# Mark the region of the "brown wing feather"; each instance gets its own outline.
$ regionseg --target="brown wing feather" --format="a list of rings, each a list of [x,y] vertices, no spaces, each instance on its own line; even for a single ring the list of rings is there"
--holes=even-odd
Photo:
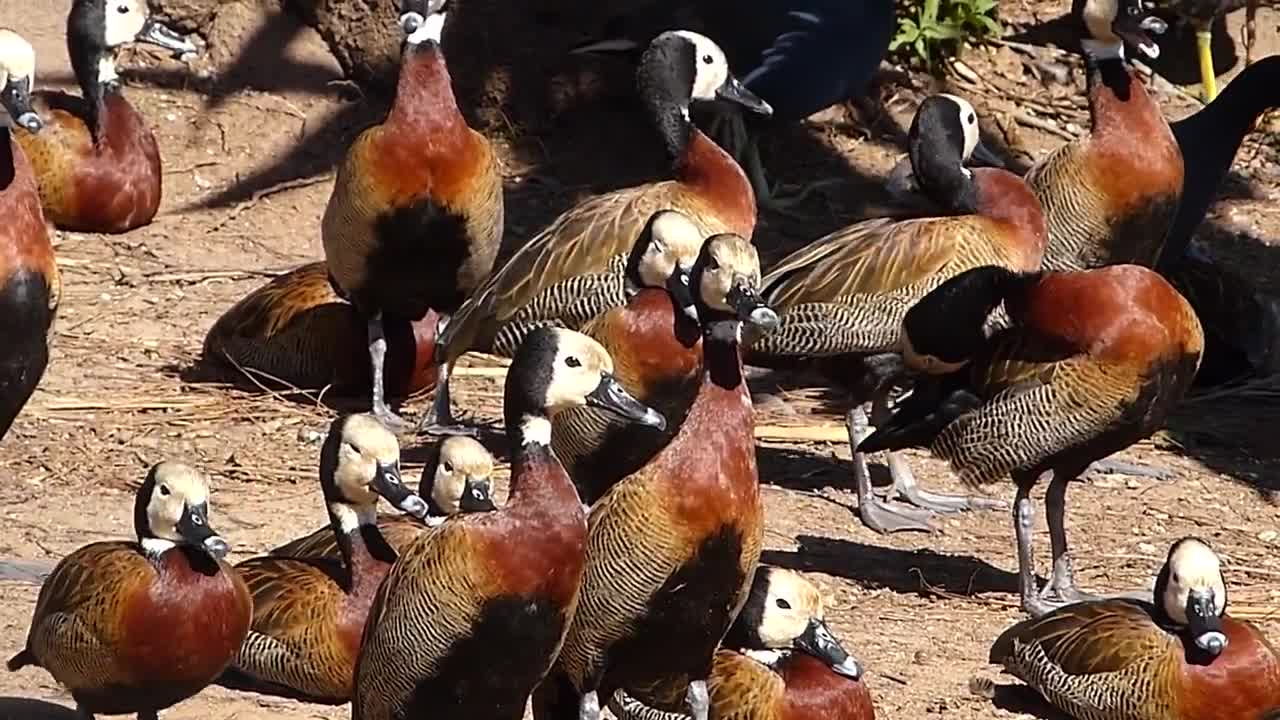
[[[763,717],[776,717],[775,713],[780,712],[786,690],[784,682],[779,675],[759,662],[737,652],[720,650],[716,655],[709,687],[714,716],[721,720],[752,720]]]
[[[341,556],[336,537],[331,526],[323,526],[309,534],[295,539],[272,549],[269,554],[273,556],[304,559],[313,558],[340,561]],[[378,517],[378,529],[386,541],[398,554],[414,540],[426,529],[425,525],[405,516],[393,515]]]
[[[991,662],[999,664],[1017,663],[1017,654],[1027,652],[1031,645],[1037,645],[1047,659],[1066,675],[1077,676],[1119,672],[1136,663],[1148,662],[1166,652],[1173,637],[1158,627],[1153,620],[1151,605],[1135,601],[1114,600],[1071,605],[1051,612],[1039,618],[1023,621],[1006,630],[994,643],[991,653]]]

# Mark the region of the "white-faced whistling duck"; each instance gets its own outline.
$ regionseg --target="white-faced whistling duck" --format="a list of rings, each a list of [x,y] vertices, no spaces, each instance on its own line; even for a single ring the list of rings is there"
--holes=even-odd
[[[1197,369],[1202,351],[1202,332],[1191,306],[1159,274],[1138,265],[1120,265],[1084,271],[1019,274],[997,267],[975,268],[947,281],[914,306],[903,321],[916,355],[960,368],[951,375],[920,379],[890,420],[865,439],[859,449],[866,452],[916,446],[929,446],[970,486],[989,485],[1008,475],[1018,487],[1014,509],[1022,607],[1034,616],[1085,596],[1074,585],[1064,523],[1065,495],[1068,484],[1091,464],[1152,434],[1183,397]],[[1053,574],[1043,592],[1037,594],[1031,538],[1033,518],[1030,491],[1042,474],[1053,472],[1045,500],[1052,544]],[[987,337],[987,316],[1003,301],[1012,325]]]
[[[260,556],[239,563],[234,570],[246,581],[253,599],[253,624],[237,656],[216,683],[226,687],[320,703],[339,704],[349,701],[365,620],[378,588],[397,556],[378,529],[376,506],[379,497],[420,519],[426,516],[427,504],[401,483],[399,446],[395,436],[370,414],[341,416],[333,421],[320,454],[320,484],[340,554],[339,558]]]
[[[369,357],[372,369],[372,412],[390,428],[399,429],[403,423],[386,405],[384,376],[387,345],[385,322],[394,319],[409,322],[422,319],[430,309],[447,318],[489,276],[500,245],[504,212],[502,178],[497,155],[485,137],[468,126],[456,103],[440,40],[445,18],[445,0],[402,0],[400,23],[406,35],[395,102],[383,123],[361,132],[342,162],[322,222],[322,236],[330,278],[339,294],[350,300],[367,321]]]
[[[1173,545],[1157,578],[1152,602],[1112,599],[1074,604],[1008,628],[995,642],[989,659],[1030,685],[1057,707],[1082,720],[1256,720],[1280,717],[1280,656],[1255,625],[1227,616],[1227,590],[1217,555],[1204,541],[1185,537]]]
[[[1049,227],[1049,243],[1044,263],[1048,270],[1074,270],[1119,263],[1155,265],[1179,203],[1183,180],[1183,159],[1165,117],[1123,55],[1126,39],[1153,57],[1159,50],[1146,32],[1162,32],[1166,24],[1149,13],[1148,0],[1075,0],[1073,10],[1083,24],[1084,36],[1081,42],[1087,62],[1087,87],[1092,125],[1090,134],[1058,148],[1031,168],[1025,178],[1042,202]]]
[[[558,414],[553,422],[552,448],[573,479],[584,504],[590,505],[613,483],[638,469],[674,434],[696,389],[698,370],[701,364],[700,337],[690,275],[704,241],[701,231],[683,214],[668,210],[655,213],[625,264],[625,303],[612,307],[581,324],[580,330],[602,344],[613,358],[616,378],[635,398],[661,412],[668,424],[662,433],[628,424],[608,412],[592,407],[574,408]]]
[[[428,462],[420,481],[418,495],[427,502],[427,515],[423,520],[408,514],[378,516],[377,529],[398,556],[427,526],[437,525],[450,516],[467,512],[481,512],[495,509],[491,496],[491,481],[494,459],[485,447],[472,438],[460,436],[447,438],[433,449],[435,457]],[[332,528],[325,527],[271,550],[270,555],[301,558],[314,557],[341,559],[341,550]]]
[[[861,398],[870,395],[877,422],[883,419],[887,396],[899,380],[901,363],[896,354],[909,350],[909,340],[901,334],[902,319],[910,305],[946,279],[978,265],[996,265],[1018,271],[1032,271],[1040,268],[1047,240],[1046,222],[1039,201],[1022,179],[1004,169],[964,167],[980,141],[977,116],[969,102],[949,94],[927,97],[915,115],[909,134],[909,153],[916,184],[936,203],[953,215],[905,220],[876,219],[862,222],[825,236],[781,261],[764,279],[764,299],[781,313],[781,325],[752,345],[750,362],[775,366],[811,361],[835,380],[854,385]],[[855,451],[852,457],[862,523],[880,533],[932,529],[926,520],[930,513],[992,507],[991,500],[939,495],[920,490],[906,460],[890,452],[888,462],[897,494],[926,512],[881,500],[873,493],[864,455]],[[852,448],[867,434],[867,418],[860,400],[846,415]],[[946,372],[946,367],[911,367],[925,373]]]
[[[144,118],[126,100],[114,60],[119,47],[136,41],[152,43],[178,54],[194,53],[198,48],[152,17],[144,0],[74,0],[67,22],[67,43],[71,63],[84,97],[77,97],[58,92],[37,93],[36,108],[46,125],[39,133],[20,132],[16,135],[34,166],[46,217],[62,230],[120,233],[145,225],[153,220],[161,202],[162,180],[161,160],[156,141]]]
[[[0,441],[4,437],[41,379],[48,362],[48,337],[55,317],[60,295],[60,278],[31,165],[7,125],[0,124],[0,215],[4,220],[0,225],[0,333],[5,339],[0,349]],[[35,54],[31,46],[19,34],[0,28],[0,103],[17,124],[30,132],[39,132],[44,124],[32,108],[30,92],[34,83]]]
[[[738,164],[694,125],[689,114],[691,102],[728,101],[767,115],[769,107],[745,89],[731,73],[722,50],[707,37],[688,31],[669,31],[654,39],[643,55],[637,73],[638,92],[667,149],[676,178],[618,190],[593,197],[566,211],[518,251],[464,306],[441,335],[440,364],[451,365],[468,350],[493,351],[497,332],[527,305],[545,303],[554,317],[566,302],[579,302],[582,277],[606,273],[619,277],[633,243],[658,210],[673,209],[691,218],[705,236],[728,231],[750,239],[756,223],[756,208],[750,184]],[[440,394],[423,427],[440,430],[451,420],[447,392]],[[593,315],[621,302],[596,304]],[[441,388],[447,387],[447,370],[442,375]]]
[[[230,547],[210,526],[208,511],[209,487],[204,477],[190,467],[166,461],[153,467],[137,492],[133,516],[138,542],[97,542],[82,547],[63,559],[46,579],[39,594],[25,649],[7,663],[11,672],[31,664],[43,668],[69,690],[82,717],[136,713],[140,720],[155,720],[157,712],[194,695],[212,682],[235,656],[249,628],[252,606],[245,584],[223,560]]]
[[[329,281],[326,263],[314,261],[274,279],[248,294],[222,315],[206,334],[203,353],[206,361],[247,371],[260,382],[278,381],[296,388],[319,390],[331,386],[337,391],[368,393],[371,387],[367,324],[353,305],[337,295]],[[384,317],[383,328],[386,345],[383,376],[385,397],[404,398],[433,388],[438,374],[433,360],[438,316],[430,310],[419,320]]]
[[[549,669],[577,608],[587,545],[585,514],[573,485],[550,446],[552,416],[566,408],[588,404],[605,407],[633,421],[662,427],[662,417],[630,396],[612,376],[612,361],[601,345],[575,331],[544,326],[529,333],[513,358],[506,380],[504,416],[513,456],[509,499],[498,511],[460,515],[428,531],[407,548],[388,576],[373,607],[357,671],[353,718],[368,720],[429,716],[443,720],[520,720],[530,694]]]
[[[646,466],[617,483],[592,507],[588,522],[587,563],[581,602],[553,674],[534,697],[534,718],[595,720],[600,714],[600,701],[621,687],[648,703],[646,689],[674,678],[687,678],[685,696],[694,718],[706,720],[708,707],[707,684],[716,648],[746,599],[760,554],[763,538],[763,505],[759,490],[755,452],[753,407],[743,372],[740,345],[744,321],[769,327],[778,316],[761,300],[759,260],[755,248],[741,237],[725,234],[707,239],[693,275],[703,332],[700,383],[695,399],[675,436]]]
[[[824,605],[819,590],[798,572],[763,565],[756,571],[748,599],[716,654],[712,674],[708,682],[711,718],[749,718],[753,720],[873,720],[874,708],[869,690],[861,680],[862,669],[835,637],[824,620]],[[621,720],[687,720],[689,715],[644,705],[620,691],[610,703],[610,708]],[[669,703],[677,708],[683,697],[675,694]]]

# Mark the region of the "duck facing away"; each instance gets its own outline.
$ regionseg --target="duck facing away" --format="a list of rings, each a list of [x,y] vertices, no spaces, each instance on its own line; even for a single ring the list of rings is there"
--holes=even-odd
[[[682,692],[695,719],[706,720],[708,681],[715,649],[745,601],[763,542],[763,508],[756,467],[753,408],[743,373],[740,346],[744,316],[761,325],[776,323],[776,315],[759,299],[760,265],[754,246],[736,235],[717,235],[707,240],[693,275],[703,333],[699,389],[686,416],[674,438],[642,468],[614,485],[591,509],[587,541],[587,564],[581,603],[557,662],[557,669],[534,697],[534,713],[537,720],[598,719],[601,696],[607,700],[620,687],[645,702],[651,689],[679,677],[688,681]]]
[[[1154,266],[1179,206],[1184,174],[1182,155],[1159,105],[1149,96],[1139,76],[1124,58],[1125,39],[1153,58],[1159,51],[1147,32],[1162,32],[1165,26],[1141,0],[1075,0],[1073,11],[1081,20],[1085,34],[1081,42],[1086,57],[1088,98],[1092,123],[1091,134],[1058,148],[1031,168],[1025,177],[1043,204],[1049,227],[1049,243],[1044,263],[1048,270],[1073,270],[1120,263]]]
[[[612,287],[620,287],[624,262],[634,243],[658,210],[676,210],[691,219],[704,236],[729,231],[750,239],[756,223],[756,208],[750,184],[737,162],[694,126],[689,114],[691,104],[726,101],[766,114],[770,108],[744,88],[731,73],[722,50],[707,37],[688,31],[669,31],[654,39],[643,55],[636,75],[640,98],[664,142],[673,165],[674,178],[606,193],[589,199],[565,212],[526,244],[465,304],[442,333],[439,362],[449,367],[468,350],[501,351],[494,341],[517,313],[529,306],[555,308],[576,298],[582,283],[596,284],[590,276],[613,275]],[[452,422],[447,394],[437,394],[437,402],[425,420],[424,429],[442,430]],[[626,301],[618,299],[610,304],[596,303],[588,317]],[[441,385],[447,387],[447,371]]]
[[[1039,618],[1021,622],[1005,631],[992,647],[990,659],[1034,688],[1053,704],[1081,720],[1261,720],[1280,715],[1280,655],[1253,624],[1227,616],[1227,591],[1217,555],[1206,543],[1193,537],[1175,542],[1158,576],[1152,602],[1116,599],[1080,603],[1061,608]]]
[[[60,297],[60,278],[43,213],[32,167],[8,126],[0,126],[0,217],[6,218],[0,225],[0,334],[6,339],[0,350],[0,441],[4,437],[42,378],[49,356],[48,341]],[[32,46],[11,30],[0,29],[0,104],[19,125],[38,133],[43,123],[32,109],[30,94],[34,80],[35,55]]]
[[[427,516],[421,520],[409,514],[379,516],[377,522],[378,531],[398,555],[429,526],[438,525],[450,516],[468,512],[483,512],[496,509],[491,498],[491,481],[494,459],[487,449],[473,438],[458,436],[447,438],[435,448],[435,460],[428,463],[420,481],[418,494],[427,504]],[[298,538],[272,550],[271,555],[302,558],[319,557],[341,560],[341,551],[337,538],[330,527],[323,527],[306,536]]]
[[[502,179],[497,156],[486,138],[468,126],[457,105],[439,38],[445,21],[444,0],[403,0],[400,24],[406,35],[395,102],[383,123],[361,132],[342,162],[322,222],[322,238],[331,281],[339,294],[351,301],[367,322],[369,359],[372,370],[372,412],[391,428],[403,425],[386,404],[384,375],[388,347],[386,326],[389,321],[420,321],[430,310],[447,317],[489,276],[501,241],[504,213]]]
[[[320,703],[341,704],[350,700],[357,656],[368,610],[379,586],[398,556],[378,530],[376,503],[381,496],[406,513],[424,518],[428,505],[401,484],[399,447],[395,436],[370,414],[341,416],[333,421],[321,451],[320,482],[330,518],[331,531],[341,552],[339,558],[261,556],[239,563],[235,569],[248,586],[253,598],[253,624],[234,662],[217,681],[226,687]]]
[[[1017,486],[1014,513],[1022,607],[1035,617],[1054,607],[1086,597],[1075,587],[1065,533],[1065,497],[1067,485],[1093,463],[1152,434],[1182,399],[1198,367],[1203,346],[1201,326],[1186,300],[1158,274],[1141,266],[1121,265],[1085,271],[1018,274],[995,266],[972,269],[945,282],[908,311],[904,323],[913,340],[915,353],[927,361],[958,368],[954,373],[919,383],[890,419],[860,444],[863,452],[927,446],[970,486],[989,485],[1008,475]],[[1048,470],[1053,472],[1045,500],[1052,547],[1053,572],[1042,593],[1037,593],[1032,545],[1033,513],[1029,491]],[[1003,301],[1012,324],[987,338],[986,317]]]
[[[782,314],[779,327],[753,344],[750,356],[751,363],[776,366],[816,362],[820,370],[844,384],[852,384],[861,396],[869,395],[878,422],[898,375],[882,366],[887,357],[898,367],[901,353],[912,362],[911,339],[903,334],[902,320],[911,304],[950,277],[977,266],[994,265],[1017,271],[1038,271],[1047,243],[1047,228],[1040,202],[1022,179],[1002,169],[964,167],[980,143],[977,115],[969,102],[950,94],[927,97],[916,113],[909,134],[910,159],[916,184],[950,215],[906,220],[876,219],[857,223],[820,239],[782,260],[764,279],[764,298]],[[873,494],[864,454],[854,451],[853,465],[862,522],[880,533],[908,530],[931,530],[926,514],[901,504],[882,501]],[[920,489],[905,460],[891,452],[888,461],[895,492],[912,504],[932,513],[992,507],[991,500],[937,495]],[[860,401],[846,415],[852,448],[867,434],[867,418]],[[945,372],[946,368],[919,367],[913,369],[928,372]]]
[[[872,720],[875,712],[870,693],[861,679],[862,669],[841,645],[825,622],[823,602],[819,590],[800,573],[776,567],[762,566],[755,573],[748,599],[731,627],[715,657],[712,674],[708,682],[711,720],[745,719],[758,720]],[[609,705],[620,720],[685,720],[688,715],[647,706],[619,691]]]
[[[145,119],[125,98],[114,60],[119,48],[135,41],[155,44],[177,54],[194,53],[198,48],[150,16],[144,0],[74,0],[67,22],[67,44],[73,70],[83,93],[81,98],[58,92],[38,93],[35,107],[45,122],[45,129],[36,133],[21,131],[16,135],[34,166],[46,217],[59,228],[72,231],[122,233],[152,222],[161,202],[162,180],[161,159],[155,138]]]
[[[136,713],[140,720],[155,720],[158,712],[196,694],[215,679],[234,657],[249,628],[252,607],[246,586],[222,559],[230,547],[208,524],[208,483],[196,470],[178,463],[164,462],[153,467],[136,493],[134,518],[138,542],[97,542],[84,546],[61,560],[41,586],[25,649],[8,662],[10,672],[32,664],[45,669],[70,692],[82,717]]]
[[[274,279],[245,296],[219,318],[206,335],[202,355],[211,362],[240,368],[265,381],[278,381],[297,388],[319,390],[331,386],[339,391],[369,392],[371,387],[367,324],[355,307],[338,295],[330,284],[326,262],[309,263]],[[433,357],[438,317],[434,311],[428,311],[421,319],[412,321],[384,318],[383,331],[386,342],[384,365],[384,394],[390,398],[404,398],[433,388],[437,374]]]
[[[551,417],[567,408],[589,404],[608,408],[633,421],[662,427],[662,417],[633,398],[613,379],[611,358],[598,343],[575,331],[546,327],[531,331],[515,354],[506,380],[504,412],[513,455],[510,498],[495,512],[464,514],[429,530],[407,548],[387,578],[371,611],[357,673],[352,718],[367,720],[428,716],[445,720],[520,720],[530,694],[549,669],[577,607],[586,549],[586,516],[572,484],[550,447]]]

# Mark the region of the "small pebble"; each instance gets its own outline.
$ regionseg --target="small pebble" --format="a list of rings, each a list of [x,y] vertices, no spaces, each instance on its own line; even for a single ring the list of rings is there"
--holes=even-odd
[[[1275,541],[1280,534],[1273,530],[1267,530],[1258,534],[1257,537],[1261,541],[1269,543]]]

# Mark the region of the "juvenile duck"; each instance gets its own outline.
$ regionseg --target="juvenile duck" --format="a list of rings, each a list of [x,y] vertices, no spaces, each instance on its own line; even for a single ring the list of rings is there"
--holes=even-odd
[[[662,417],[633,398],[613,379],[611,358],[598,343],[575,331],[546,327],[531,331],[515,354],[506,379],[504,413],[513,456],[509,500],[494,512],[463,514],[424,533],[407,548],[386,579],[371,611],[358,666],[352,714],[356,720],[429,717],[439,720],[520,720],[531,692],[548,671],[577,608],[586,548],[585,514],[572,484],[550,447],[552,417],[567,408],[589,404],[605,407],[636,422],[662,427]]]
[[[1072,604],[1036,619],[1024,621],[1004,631],[992,647],[990,660],[1024,681],[1056,706],[1082,720],[1262,720],[1280,713],[1280,655],[1253,624],[1226,615],[1228,593],[1218,557],[1206,542],[1189,536],[1173,544],[1156,580],[1153,602],[1117,599]]]
[[[705,236],[729,231],[750,239],[756,223],[756,207],[750,184],[737,162],[694,126],[690,118],[690,105],[724,100],[767,115],[769,106],[746,90],[731,73],[723,51],[707,37],[688,31],[669,31],[655,38],[644,53],[637,72],[637,85],[642,102],[663,139],[673,166],[674,178],[618,190],[588,199],[564,213],[525,245],[468,300],[441,334],[438,362],[449,367],[467,351],[502,351],[494,345],[499,331],[525,306],[547,306],[539,315],[562,315],[565,304],[578,300],[599,275],[614,276],[613,286],[619,285],[623,266],[634,242],[658,210],[671,209],[687,215]],[[447,371],[442,371],[442,391],[422,427],[441,431],[452,421],[447,396]],[[624,301],[594,304],[583,320]],[[508,350],[519,340],[519,336],[506,339]]]
[[[873,720],[874,710],[871,695],[861,678],[862,670],[835,637],[824,621],[823,601],[817,588],[797,572],[763,565],[756,571],[748,599],[716,654],[709,684],[711,720]],[[688,715],[649,707],[619,691],[609,706],[621,720],[684,720]]]
[[[380,495],[404,512],[423,518],[428,504],[401,484],[399,445],[394,435],[370,414],[341,416],[333,421],[320,454],[320,482],[340,556],[336,560],[323,557],[283,557],[270,555],[250,558],[234,568],[247,584],[253,599],[253,623],[233,664],[216,682],[226,687],[320,703],[341,704],[350,701],[356,661],[368,612],[378,588],[397,556],[378,529],[376,505]]]
[[[56,92],[37,93],[35,105],[46,126],[41,132],[19,131],[17,137],[35,169],[45,214],[59,228],[72,231],[122,233],[150,223],[160,206],[162,185],[161,159],[156,141],[144,118],[127,102],[114,60],[119,48],[133,42],[149,42],[179,54],[196,53],[196,46],[150,16],[144,0],[74,0],[67,22],[68,53],[83,97]]]
[[[136,713],[140,720],[155,720],[158,712],[190,697],[212,682],[233,659],[249,628],[252,606],[245,584],[223,560],[230,547],[209,525],[208,483],[200,473],[180,463],[164,462],[153,467],[136,493],[134,520],[138,542],[96,542],[80,548],[59,562],[41,588],[24,650],[7,662],[11,673],[31,664],[45,669],[70,692],[82,717]]]
[[[48,340],[60,298],[60,278],[31,165],[6,124],[0,123],[0,218],[5,218],[0,224],[0,336],[5,339],[0,345],[0,441],[5,436],[41,379],[49,359]],[[0,103],[18,125],[31,132],[38,132],[44,124],[32,109],[30,92],[34,83],[35,54],[30,44],[12,30],[0,29]]]
[[[494,459],[483,445],[471,438],[459,436],[447,438],[435,448],[435,459],[427,463],[420,481],[418,495],[427,502],[427,516],[421,520],[411,515],[378,515],[377,529],[398,555],[429,526],[438,525],[451,516],[467,512],[482,512],[496,509],[491,498],[491,477]],[[325,527],[271,550],[270,555],[289,557],[322,557],[340,561],[342,552],[331,527]]]

